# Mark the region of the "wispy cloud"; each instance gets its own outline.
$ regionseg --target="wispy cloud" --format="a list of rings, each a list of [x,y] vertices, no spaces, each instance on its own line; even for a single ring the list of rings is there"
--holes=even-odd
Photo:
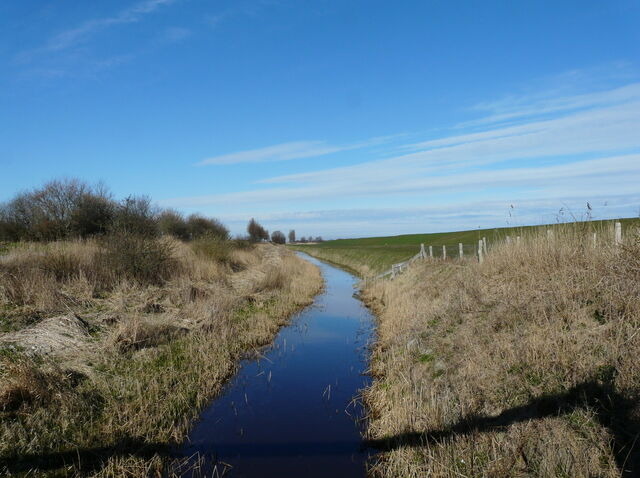
[[[586,201],[582,195],[563,194],[552,198],[538,198],[513,200],[453,201],[447,204],[413,207],[334,209],[265,213],[259,215],[260,222],[271,230],[282,230],[295,229],[299,236],[322,235],[326,238],[368,236],[423,232],[438,232],[468,229],[478,227],[487,228],[499,226],[513,226],[548,223],[574,219],[583,220],[588,218],[599,219],[622,217],[637,214],[640,195],[609,195],[603,196],[591,195],[589,199],[591,210],[587,210]],[[240,214],[224,214],[219,217],[234,230],[242,231],[247,224],[248,213]]]
[[[100,58],[91,52],[88,46],[94,38],[115,26],[140,22],[148,15],[163,7],[174,3],[179,0],[146,0],[137,2],[109,16],[90,19],[76,26],[57,33],[50,37],[40,46],[33,49],[21,51],[14,56],[15,64],[24,68],[22,72],[28,75],[51,78],[74,76],[79,73],[91,75],[104,71],[131,61],[146,49],[138,45],[134,48],[130,48],[124,53],[113,52],[108,56]],[[190,35],[190,31],[179,27],[172,27],[164,30],[155,40],[155,46],[159,45],[177,42]]]
[[[630,150],[640,148],[640,136],[635,132],[640,131],[640,99],[622,105],[608,106],[566,115],[543,121],[533,121],[516,126],[491,129],[476,133],[450,136],[424,142],[405,145],[405,148],[416,152],[387,159],[367,162],[351,166],[265,179],[264,183],[305,182],[331,182],[338,178],[360,182],[370,179],[383,178],[389,180],[428,174],[455,174],[470,167],[484,167],[508,161],[514,166],[529,160],[559,157],[569,158],[584,154],[591,154]]]
[[[170,27],[165,30],[163,36],[163,41],[170,43],[176,43],[181,41],[189,37],[193,33],[189,29],[181,27]]]
[[[211,157],[198,162],[197,165],[226,165],[246,163],[268,162],[293,160],[327,155],[338,152],[366,148],[386,143],[398,135],[390,136],[372,138],[368,140],[344,145],[331,145],[324,141],[298,141],[283,143],[266,147],[242,151]]]
[[[564,197],[583,202],[597,198],[637,198],[640,173],[640,83],[632,83],[625,86],[574,95],[556,96],[543,102],[533,96],[529,102],[518,100],[518,108],[501,107],[520,122],[505,126],[488,118],[482,131],[474,127],[460,134],[457,128],[451,129],[455,134],[401,145],[393,144],[393,150],[403,153],[384,159],[374,159],[361,163],[263,179],[252,189],[238,192],[169,199],[164,204],[180,207],[224,207],[228,211],[246,212],[258,209],[271,212],[286,211],[294,204],[299,208],[314,208],[326,203],[341,204],[348,210],[356,204],[432,204],[435,209],[457,207],[457,197],[473,198],[479,209],[485,208],[487,222],[496,218],[495,204],[512,201],[547,202],[558,209]],[[209,164],[227,164],[262,161],[276,161],[315,156],[361,147],[368,142],[339,146],[317,141],[291,143],[212,158]],[[626,205],[619,210],[636,213],[638,208]],[[338,228],[338,224],[327,219],[326,225]],[[469,218],[465,228],[474,222]],[[478,220],[482,214],[473,213]],[[395,222],[388,218],[384,224]],[[488,110],[500,108],[487,106]]]
[[[110,27],[122,24],[133,23],[137,22],[144,16],[153,12],[161,7],[175,2],[177,0],[147,0],[145,1],[136,3],[112,16],[89,20],[74,28],[66,30],[57,34],[48,40],[43,49],[49,51],[58,51],[70,48],[88,39],[95,34]]]
[[[360,197],[383,197],[392,195],[423,194],[431,194],[444,191],[451,193],[482,188],[504,188],[523,187],[541,192],[543,196],[549,191],[561,187],[575,187],[599,191],[620,192],[618,191],[635,192],[640,181],[640,154],[628,155],[570,162],[563,164],[540,167],[512,167],[496,170],[481,170],[473,172],[457,172],[457,174],[426,175],[407,174],[400,178],[393,177],[389,181],[389,170],[380,171],[363,180],[357,181],[353,175],[345,176],[335,176],[333,181],[319,181],[302,186],[282,187],[231,193],[169,199],[163,202],[178,207],[236,204],[257,204],[316,200],[328,197],[339,197],[345,199]]]
[[[640,99],[640,84],[635,83],[612,89],[569,96],[555,97],[548,94],[542,95],[534,95],[515,97],[509,97],[496,101],[479,103],[472,109],[489,113],[489,115],[479,119],[463,123],[457,126],[467,126],[484,125],[492,123],[497,123],[547,115],[560,112],[574,111],[608,105],[624,104],[630,101],[636,101]]]

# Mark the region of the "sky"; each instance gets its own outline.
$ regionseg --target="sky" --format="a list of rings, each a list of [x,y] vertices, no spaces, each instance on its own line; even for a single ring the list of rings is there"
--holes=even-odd
[[[112,0],[104,3],[79,0],[7,0],[0,3],[0,202],[52,179],[70,177],[107,184],[117,199],[134,193],[149,195],[161,206],[218,217],[236,234],[242,234],[251,216],[270,230],[296,230],[297,235],[329,238],[420,233],[546,223],[587,218],[638,217],[640,206],[640,1],[486,1],[431,0],[390,2],[374,0]]]

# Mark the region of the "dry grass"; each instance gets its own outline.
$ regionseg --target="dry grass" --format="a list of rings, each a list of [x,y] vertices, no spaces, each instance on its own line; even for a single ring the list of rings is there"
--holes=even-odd
[[[640,365],[640,235],[628,233],[624,247],[602,244],[594,249],[589,232],[582,227],[567,226],[552,239],[539,235],[523,238],[522,243],[495,247],[483,265],[473,261],[459,263],[425,262],[417,264],[395,280],[369,283],[363,296],[379,315],[378,341],[371,361],[375,381],[364,397],[372,412],[369,434],[384,451],[372,471],[377,476],[419,477],[521,476],[562,477],[620,476],[623,469],[639,474],[638,449],[634,445],[639,432]]]
[[[379,258],[379,251],[368,251],[356,248],[346,249],[337,249],[316,247],[312,245],[306,245],[302,246],[296,245],[289,248],[306,253],[314,257],[335,265],[352,273],[362,278],[369,278],[383,271]]]
[[[250,249],[230,250],[223,261],[203,255],[201,251],[176,241],[166,245],[171,254],[167,262],[178,265],[160,280],[143,281],[125,273],[111,283],[99,283],[92,271],[99,270],[104,247],[93,241],[18,247],[0,259],[0,300],[14,329],[28,325],[27,333],[33,326],[21,319],[36,310],[42,317],[63,311],[80,314],[92,328],[92,333],[81,339],[88,345],[74,355],[53,352],[46,356],[33,355],[28,340],[0,347],[0,473],[35,471],[65,476],[165,476],[175,465],[168,455],[169,446],[183,441],[192,421],[223,385],[242,355],[268,343],[293,312],[310,303],[322,284],[318,269],[282,248],[266,245]],[[61,257],[67,265],[53,269],[41,266],[49,261],[59,262]],[[29,335],[15,331],[4,338]],[[69,299],[60,305],[59,293]],[[71,273],[56,274],[61,269]],[[20,300],[14,300],[18,289]]]

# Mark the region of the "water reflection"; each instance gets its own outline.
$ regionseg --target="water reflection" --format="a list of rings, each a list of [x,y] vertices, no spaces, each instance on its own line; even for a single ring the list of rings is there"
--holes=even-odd
[[[314,305],[306,309],[294,319],[291,325],[281,330],[272,347],[264,352],[260,359],[244,361],[237,375],[227,386],[222,394],[201,414],[201,419],[191,432],[188,443],[179,453],[184,456],[201,453],[228,465],[229,477],[303,476],[309,478],[318,476],[347,477],[364,476],[368,450],[363,450],[358,419],[362,417],[362,405],[354,399],[359,391],[370,383],[370,378],[365,375],[367,346],[372,336],[373,321],[368,311],[353,295],[354,277],[343,271],[305,256],[321,268],[325,281],[325,291],[316,298]]]

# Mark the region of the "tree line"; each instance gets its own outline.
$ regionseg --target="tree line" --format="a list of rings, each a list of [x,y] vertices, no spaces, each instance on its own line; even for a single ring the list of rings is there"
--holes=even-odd
[[[73,238],[84,238],[114,234],[138,235],[153,238],[163,236],[172,236],[185,242],[205,237],[222,240],[230,239],[229,230],[217,219],[197,214],[185,215],[176,210],[156,207],[148,196],[132,195],[117,201],[103,184],[91,185],[76,179],[52,180],[38,188],[17,194],[7,202],[0,204],[0,241],[10,242],[25,241],[50,241]],[[285,244],[287,239],[282,231],[269,232],[255,220],[251,219],[247,227],[247,239],[252,242],[271,241],[278,244]],[[296,239],[295,230],[290,230],[288,236],[289,242],[322,242],[322,237]]]
[[[163,235],[169,235],[187,241],[206,236],[225,240],[229,238],[229,231],[219,220],[196,214],[185,216],[176,210],[156,208],[149,197],[132,195],[120,200],[115,200],[104,185],[93,186],[75,179],[49,181],[43,186],[27,192],[19,193],[6,203],[0,205],[0,241],[49,241],[72,238],[84,238],[119,233],[156,237]]]
[[[278,230],[272,232],[271,234],[254,219],[252,217],[247,227],[248,239],[253,242],[266,241],[270,238],[273,243],[280,244],[284,244],[287,242],[287,238],[284,233]],[[307,238],[303,237],[297,240],[295,230],[290,230],[288,234],[288,243],[295,243],[323,242],[322,237],[318,236],[314,239],[311,235]]]

